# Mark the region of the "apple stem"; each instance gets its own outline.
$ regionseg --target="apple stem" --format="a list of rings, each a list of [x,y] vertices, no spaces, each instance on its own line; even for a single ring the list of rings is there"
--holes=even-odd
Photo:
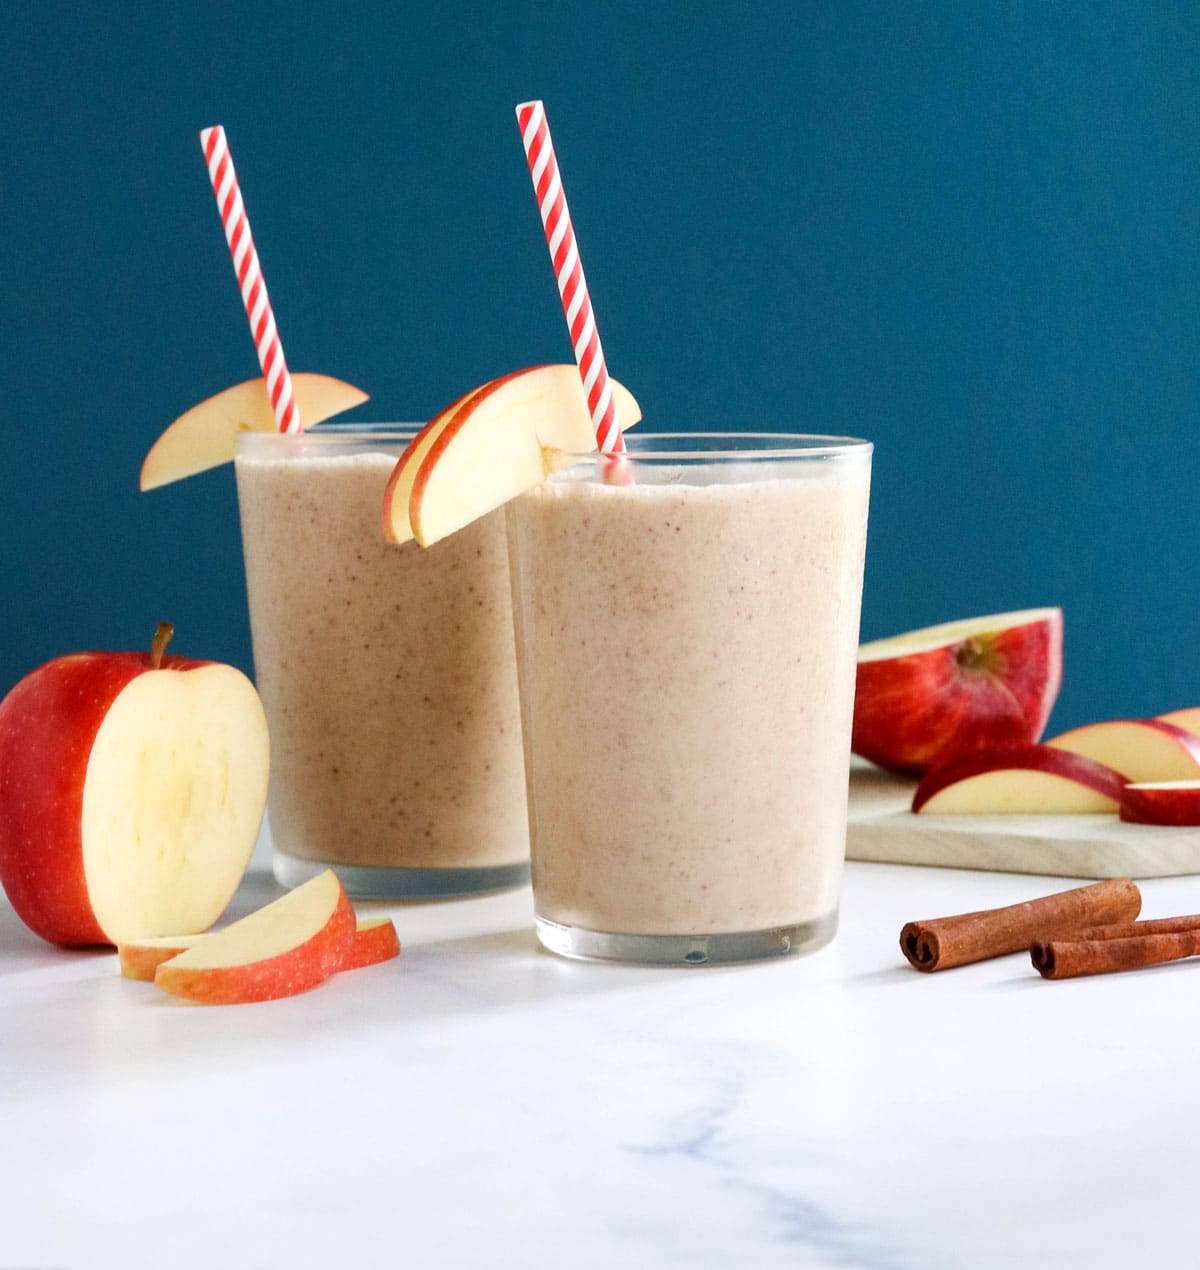
[[[163,656],[167,645],[173,636],[174,632],[173,624],[168,622],[159,622],[152,642],[150,656],[150,669],[155,670],[160,669]]]

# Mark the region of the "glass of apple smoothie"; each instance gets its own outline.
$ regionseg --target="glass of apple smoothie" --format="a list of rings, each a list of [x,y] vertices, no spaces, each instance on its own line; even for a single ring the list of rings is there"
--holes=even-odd
[[[386,484],[414,429],[405,425],[327,425],[296,435],[248,432],[238,439],[236,472],[257,685],[269,720],[272,754],[268,813],[277,879],[292,886],[332,865],[352,895],[424,898],[466,894],[520,884],[528,877],[528,836],[504,516],[495,511],[430,549],[386,542],[379,517]]]
[[[834,937],[844,852],[850,739],[872,446],[854,439],[777,434],[676,434],[627,437],[633,482],[610,484],[603,456],[572,455],[552,478],[507,505],[538,935],[545,947],[571,957],[663,964],[728,962],[815,950]]]

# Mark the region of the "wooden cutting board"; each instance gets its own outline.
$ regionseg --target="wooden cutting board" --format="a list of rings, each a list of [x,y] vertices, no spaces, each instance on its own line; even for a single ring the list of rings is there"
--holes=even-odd
[[[1066,815],[954,816],[914,815],[909,809],[915,784],[856,759],[852,760],[846,858],[850,860],[915,864],[1087,878],[1135,877],[1146,878],[1200,873],[1200,829],[1135,825],[1122,822],[1114,815]]]

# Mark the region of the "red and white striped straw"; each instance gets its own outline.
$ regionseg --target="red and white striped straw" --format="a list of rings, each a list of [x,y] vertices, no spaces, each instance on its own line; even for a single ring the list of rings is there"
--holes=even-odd
[[[542,101],[518,104],[516,114],[569,331],[596,435],[597,448],[603,453],[621,453],[626,449],[579,253]]]
[[[279,430],[291,434],[299,433],[302,427],[292,385],[238,183],[224,128],[218,125],[200,131],[200,139],[255,346]]]

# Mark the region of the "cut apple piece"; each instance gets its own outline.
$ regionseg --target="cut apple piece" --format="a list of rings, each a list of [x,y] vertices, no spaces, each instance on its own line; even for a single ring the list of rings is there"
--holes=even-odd
[[[165,430],[151,448],[142,465],[139,486],[144,492],[233,461],[237,434],[249,431],[272,432],[278,427],[263,378],[240,383],[192,407]],[[303,426],[310,427],[365,402],[369,398],[360,389],[331,377],[309,373],[292,374],[293,391]]]
[[[115,944],[172,933],[206,931],[223,912],[241,880],[254,847],[266,802],[270,743],[263,709],[251,681],[231,666],[163,656],[160,644],[154,653],[84,653],[57,658],[25,676],[0,704],[0,879],[17,913],[38,935],[60,945]]]
[[[409,507],[413,484],[422,461],[440,434],[443,427],[460,408],[486,389],[490,385],[484,385],[468,392],[433,417],[407,445],[388,480],[383,501],[383,527],[386,540],[397,544],[413,540]]]
[[[191,935],[158,937],[117,945],[121,975],[127,978],[140,981],[153,981],[157,967],[220,932]],[[398,956],[402,949],[392,920],[387,918],[370,918],[357,921],[353,940],[339,970],[363,968]]]
[[[344,971],[362,968],[380,963],[398,957],[401,951],[401,945],[392,920],[387,918],[359,919],[353,941],[339,970]]]
[[[1126,781],[1118,773],[1091,759],[1065,751],[1049,749],[1044,746],[1026,746],[998,751],[970,753],[926,775],[914,793],[912,811],[926,814],[951,815],[1081,813],[1117,813]]]
[[[233,1004],[269,1000],[294,995],[312,989],[341,968],[354,938],[356,918],[340,882],[331,869],[246,917],[215,933],[156,968],[154,983],[173,995],[208,1004]]]
[[[1155,719],[1125,719],[1089,724],[1061,734],[1045,742],[1049,747],[1089,757],[1117,771],[1129,781],[1142,782],[1200,779],[1200,739],[1174,724]]]
[[[859,648],[852,745],[854,752],[881,766],[919,776],[970,752],[1035,743],[1040,737],[1060,689],[1062,669],[1062,611],[1056,607],[1012,612],[943,624],[864,644]]]
[[[1126,785],[1120,811],[1120,818],[1126,822],[1170,826],[1200,826],[1200,779],[1152,782],[1132,782]]]
[[[445,419],[423,455],[413,480],[409,503],[409,520],[414,538],[427,547],[539,484],[552,472],[552,460],[547,451],[586,453],[596,450],[595,435],[578,370],[574,365],[547,365],[519,371],[490,382],[469,396]],[[609,380],[622,429],[632,428],[641,418],[640,406],[617,380]]]
[[[1156,716],[1158,721],[1165,722],[1181,728],[1200,738],[1200,707],[1192,707],[1172,711]]]

